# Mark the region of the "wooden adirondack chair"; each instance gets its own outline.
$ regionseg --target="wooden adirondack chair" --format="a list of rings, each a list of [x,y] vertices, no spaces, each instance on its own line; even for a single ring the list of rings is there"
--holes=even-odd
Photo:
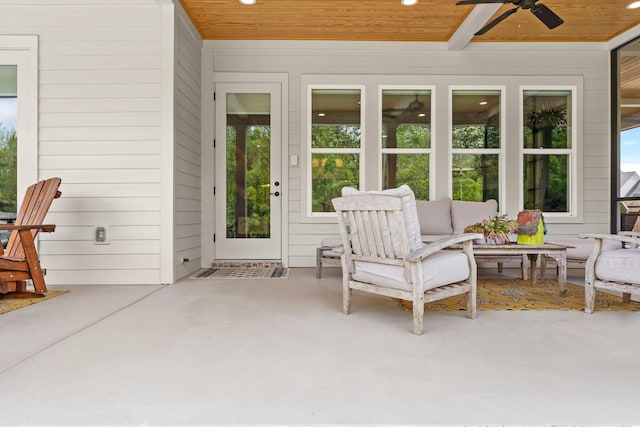
[[[58,189],[61,182],[61,178],[52,178],[35,183],[28,188],[14,224],[0,224],[0,230],[12,230],[6,248],[0,244],[0,293],[13,298],[25,298],[41,296],[47,291],[44,278],[45,271],[41,269],[38,255],[36,250],[35,239],[39,231],[50,232],[55,231],[55,225],[48,225],[43,222],[53,200],[62,194]],[[34,287],[34,292],[27,291],[27,280],[32,280]]]

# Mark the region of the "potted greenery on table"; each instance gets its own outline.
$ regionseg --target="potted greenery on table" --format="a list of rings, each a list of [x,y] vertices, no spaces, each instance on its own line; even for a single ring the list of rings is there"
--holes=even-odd
[[[463,231],[471,233],[483,233],[484,237],[484,242],[479,242],[485,244],[510,244],[509,234],[513,234],[518,232],[519,226],[518,222],[514,220],[509,220],[506,215],[496,215],[495,217],[486,219],[466,227]]]

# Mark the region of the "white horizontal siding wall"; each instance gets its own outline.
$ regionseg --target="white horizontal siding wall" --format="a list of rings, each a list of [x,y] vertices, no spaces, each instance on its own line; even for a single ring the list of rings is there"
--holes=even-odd
[[[604,45],[588,44],[561,45],[555,44],[534,44],[526,45],[506,43],[501,45],[473,44],[461,51],[447,51],[446,44],[367,42],[281,42],[205,41],[205,50],[209,50],[215,72],[284,72],[289,74],[289,155],[300,155],[303,149],[300,132],[301,76],[307,74],[442,76],[576,76],[583,81],[583,122],[581,151],[584,181],[583,196],[578,204],[583,206],[582,221],[578,223],[550,224],[550,233],[574,235],[580,232],[608,232],[609,210],[608,200],[609,172],[609,54]],[[288,184],[289,202],[289,266],[315,266],[315,249],[323,237],[337,234],[337,225],[305,223],[301,221],[301,166],[290,166]],[[447,128],[447,114],[439,114],[438,125],[442,130]],[[446,152],[447,138],[436,141],[439,152]],[[436,190],[438,197],[448,192],[440,181]]]
[[[201,138],[201,60],[202,40],[181,6],[176,4],[176,22],[175,77],[176,81],[175,96],[175,189],[174,209],[175,261],[176,265],[174,280],[183,277],[200,268],[201,262]]]
[[[4,34],[36,34],[39,39],[39,178],[60,176],[62,197],[54,202],[46,221],[57,225],[57,231],[51,235],[41,234],[40,251],[43,266],[47,269],[47,283],[55,284],[156,284],[161,282],[161,123],[161,8],[156,0],[108,1],[23,0],[0,2],[0,32]],[[93,245],[93,229],[95,225],[109,226],[111,243],[107,245]]]

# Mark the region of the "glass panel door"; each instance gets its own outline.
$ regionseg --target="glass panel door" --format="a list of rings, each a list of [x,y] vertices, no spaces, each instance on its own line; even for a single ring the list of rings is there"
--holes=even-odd
[[[282,186],[280,179],[280,104],[279,85],[267,84],[219,84],[216,90],[216,238],[216,259],[281,259],[281,229],[280,225]]]

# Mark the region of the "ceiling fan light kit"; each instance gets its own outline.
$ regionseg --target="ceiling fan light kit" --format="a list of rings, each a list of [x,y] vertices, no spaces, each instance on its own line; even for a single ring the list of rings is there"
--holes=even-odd
[[[455,5],[459,5],[496,4],[496,3],[511,4],[515,5],[515,7],[507,11],[488,23],[474,34],[477,36],[484,34],[520,9],[530,10],[534,16],[540,20],[548,29],[553,29],[561,25],[564,21],[548,7],[541,3],[537,3],[538,0],[460,0]]]

